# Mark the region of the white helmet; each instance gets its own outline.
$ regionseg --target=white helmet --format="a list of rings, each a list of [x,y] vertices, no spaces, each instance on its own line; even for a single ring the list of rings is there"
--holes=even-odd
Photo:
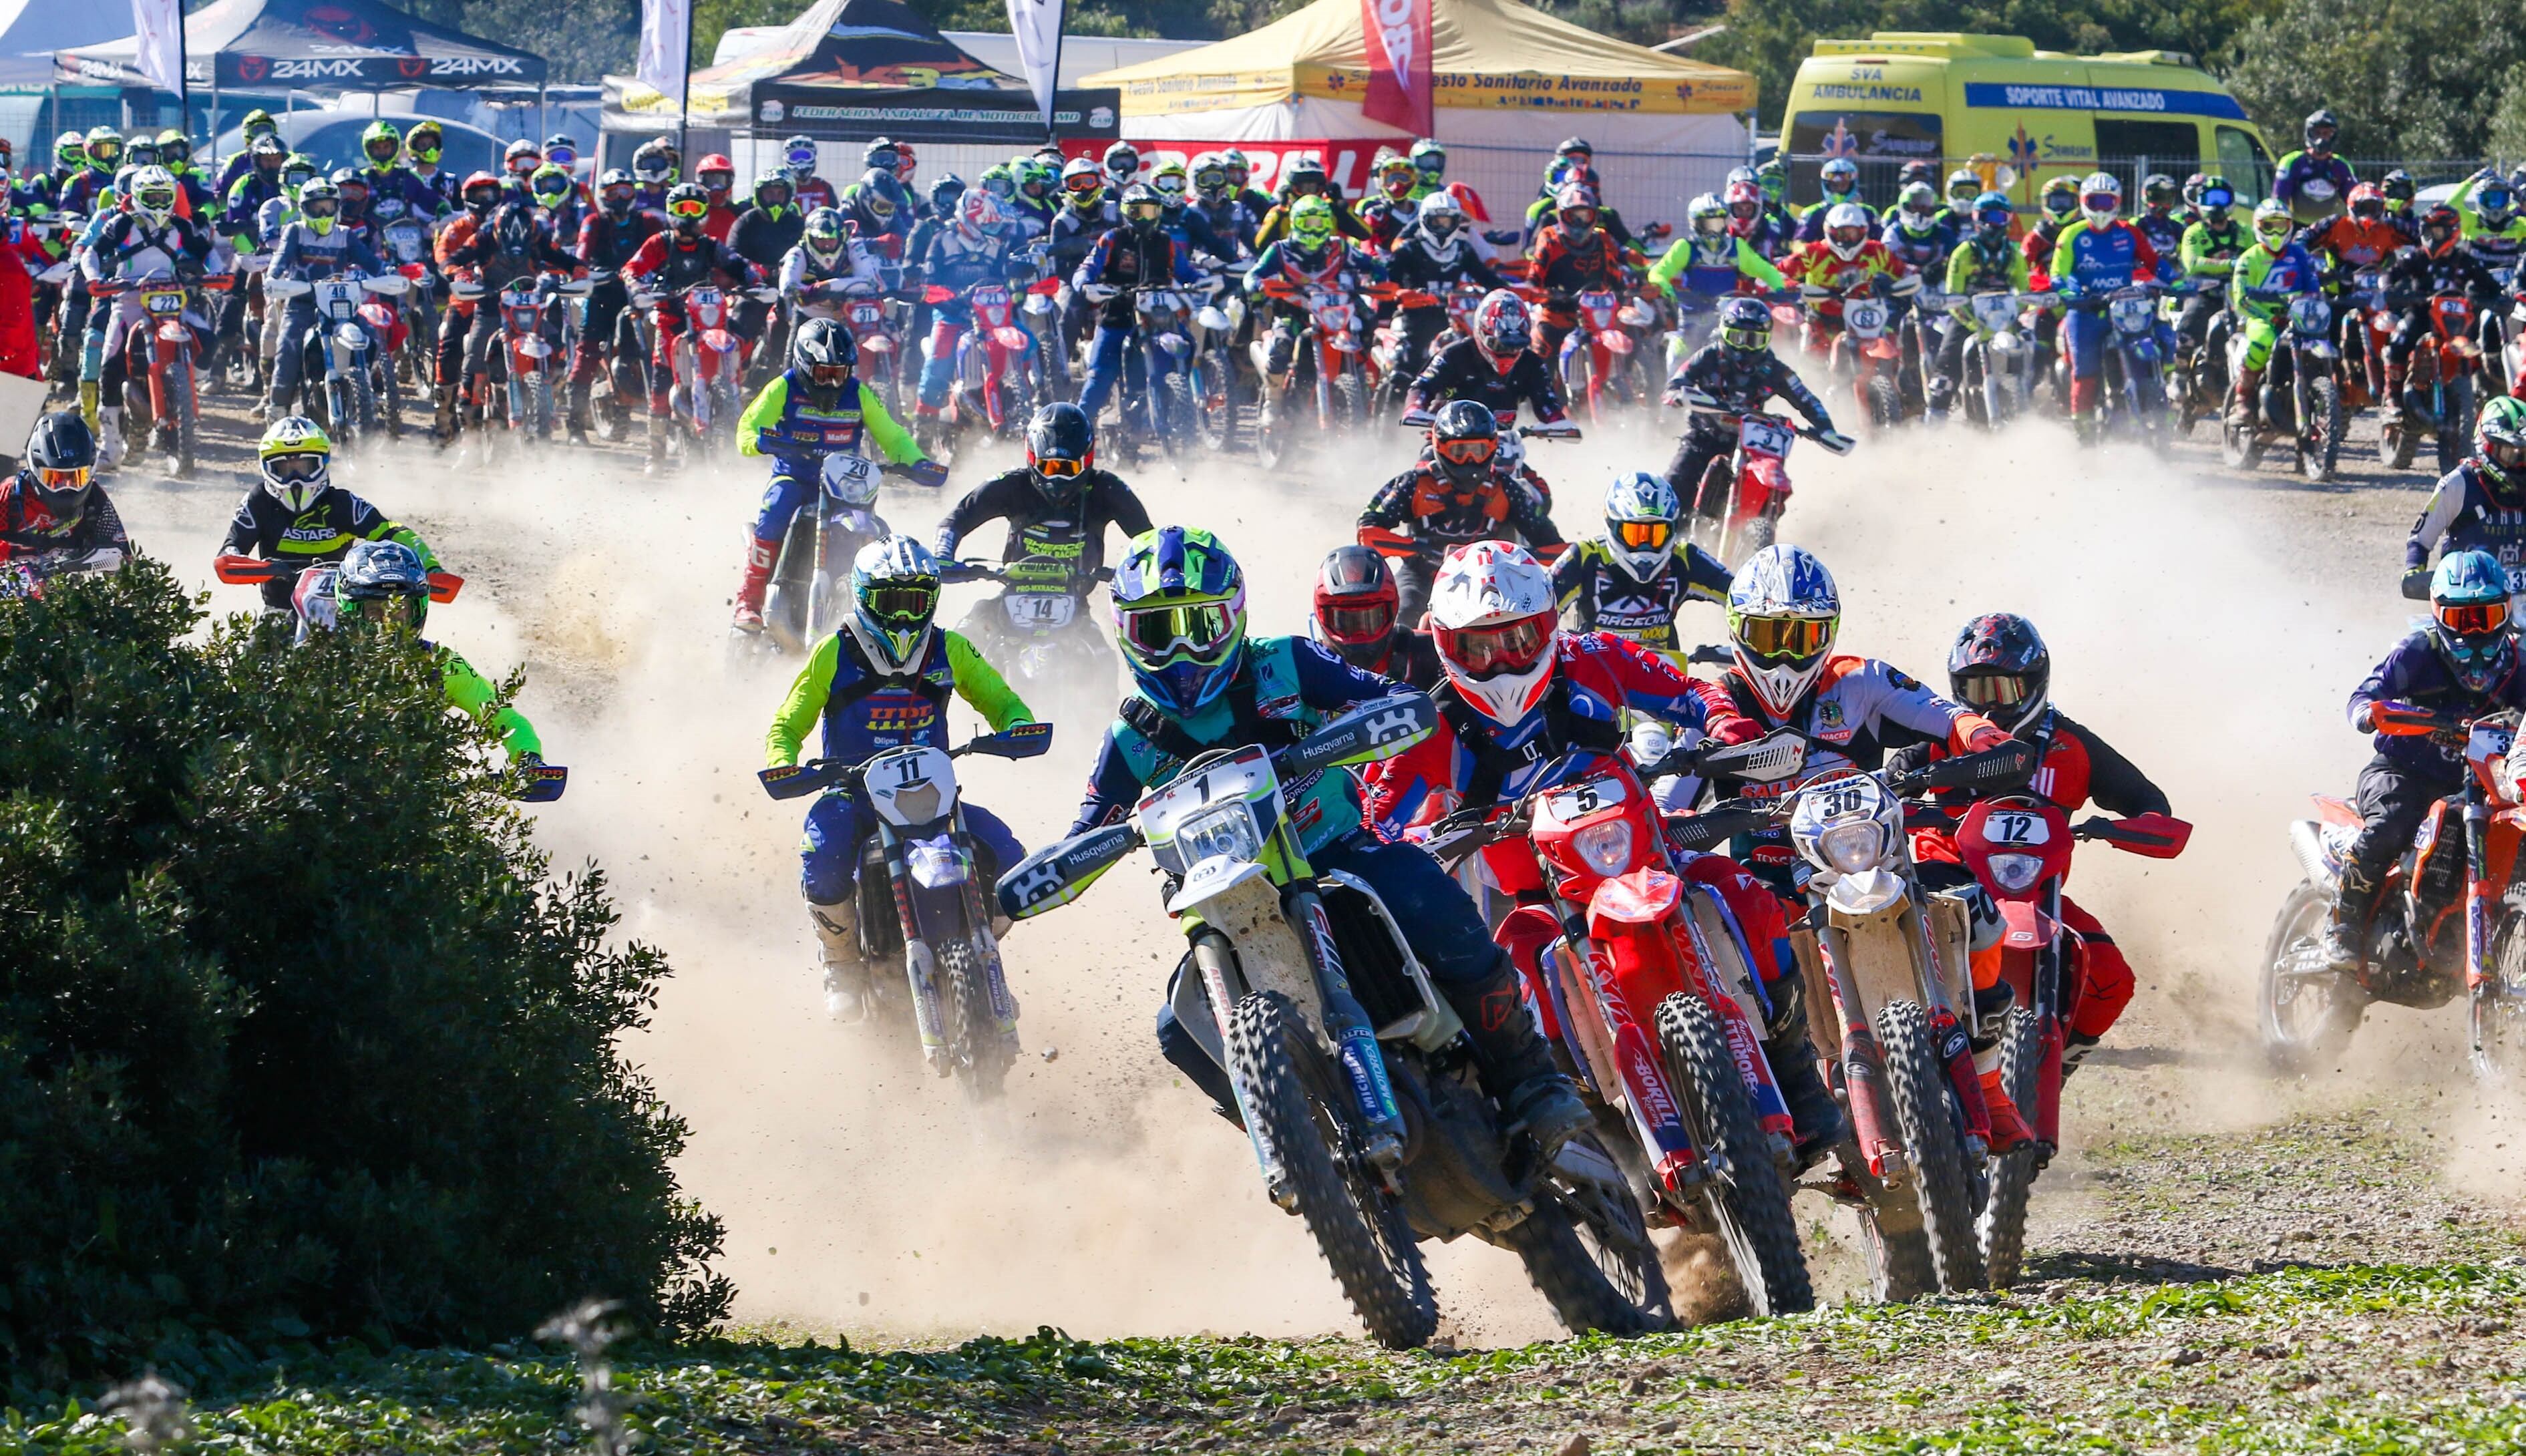
[[[1522,546],[1485,539],[1449,550],[1440,565],[1431,595],[1429,621],[1438,655],[1449,679],[1469,706],[1503,725],[1519,723],[1541,702],[1547,692],[1557,659],[1557,613],[1548,572]]]
[[[178,188],[174,175],[162,166],[153,165],[136,169],[131,176],[128,192],[133,210],[154,226],[165,227],[177,206]]]
[[[1668,480],[1646,471],[1634,471],[1619,477],[1605,496],[1606,544],[1613,560],[1631,578],[1645,583],[1667,568],[1675,552],[1675,531],[1683,511],[1678,497]]]
[[[1451,243],[1458,240],[1466,225],[1466,215],[1462,207],[1452,195],[1440,190],[1432,194],[1418,204],[1415,226],[1435,242]],[[1444,227],[1433,227],[1433,220],[1445,220]]]
[[[1835,255],[1846,262],[1854,260],[1863,249],[1871,234],[1868,216],[1864,209],[1856,203],[1844,202],[1833,205],[1827,214],[1823,231],[1828,245]]]
[[[1727,613],[1735,660],[1762,706],[1776,719],[1787,719],[1819,676],[1828,658],[1837,632],[1841,609],[1836,582],[1820,561],[1801,546],[1775,544],[1755,553],[1738,571],[1731,584]]]
[[[2113,222],[2120,212],[2122,193],[2119,181],[2112,174],[2100,171],[2088,176],[2081,184],[2080,197],[2082,214],[2092,226],[2101,227]]]

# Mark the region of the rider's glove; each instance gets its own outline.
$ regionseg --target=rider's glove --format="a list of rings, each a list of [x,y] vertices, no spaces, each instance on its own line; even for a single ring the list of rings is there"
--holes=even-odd
[[[1399,426],[1406,427],[1427,427],[1435,424],[1435,416],[1428,408],[1417,405],[1405,412],[1398,422]]]
[[[2404,599],[2416,601],[2428,600],[2433,574],[2428,566],[2406,569],[2400,580],[2400,594]]]
[[[933,488],[943,486],[947,477],[947,468],[934,461],[922,460],[899,467],[899,473],[916,484]]]

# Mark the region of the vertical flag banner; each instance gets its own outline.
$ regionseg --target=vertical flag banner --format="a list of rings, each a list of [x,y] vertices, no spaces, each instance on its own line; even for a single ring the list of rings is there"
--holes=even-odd
[[[181,10],[181,0],[130,0],[137,46],[134,67],[158,88],[180,95],[185,92]]]
[[[1368,87],[1363,106],[1364,117],[1423,137],[1434,134],[1432,0],[1360,0],[1369,70]]]
[[[641,27],[635,75],[639,80],[663,94],[682,96],[687,73],[691,0],[641,0]]]
[[[1007,10],[1022,70],[1042,113],[1046,129],[1050,131],[1066,10],[1065,0],[1007,0]]]

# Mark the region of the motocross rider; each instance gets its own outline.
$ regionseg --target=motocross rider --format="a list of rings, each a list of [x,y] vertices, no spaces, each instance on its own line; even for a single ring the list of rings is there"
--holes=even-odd
[[[0,484],[0,595],[18,595],[37,588],[52,577],[76,573],[119,571],[131,558],[132,548],[114,505],[94,478],[97,455],[95,438],[82,415],[73,409],[39,417],[22,453],[20,469]]]
[[[1308,636],[1353,667],[1426,690],[1436,685],[1441,672],[1428,633],[1406,629],[1401,623],[1399,591],[1384,556],[1356,543],[1336,547],[1320,565],[1314,589]]]
[[[958,200],[953,220],[937,229],[917,266],[926,284],[949,290],[954,296],[935,304],[920,384],[916,419],[935,421],[946,402],[952,377],[956,373],[958,344],[972,325],[972,308],[965,295],[969,287],[995,280],[1018,292],[1031,275],[1031,264],[1010,239],[1001,204],[989,191],[974,189]]]
[[[783,165],[791,179],[795,204],[805,211],[834,207],[839,196],[832,184],[817,174],[818,159],[817,145],[813,139],[802,134],[787,137],[783,144]]]
[[[2060,230],[2047,268],[2053,291],[2071,305],[2060,328],[2070,364],[2069,410],[2083,439],[2095,430],[2102,392],[2105,348],[2111,340],[2112,326],[2103,310],[2105,298],[2116,290],[2154,279],[2159,259],[2145,233],[2119,217],[2122,189],[2113,175],[2102,171],[2088,176],[2080,190],[2081,217]]]
[[[1942,277],[1947,254],[1957,245],[1961,234],[1943,218],[1935,193],[1925,180],[1907,185],[1899,196],[1897,206],[1887,213],[1878,236],[1893,254],[1913,272],[1930,278]]]
[[[2339,212],[2356,179],[2349,164],[2333,153],[2340,123],[2329,109],[2320,109],[2308,116],[2302,126],[2303,149],[2284,155],[2276,165],[2270,199],[2281,202],[2296,225],[2310,226]]]
[[[967,535],[993,521],[1007,521],[1008,530],[999,555],[1004,567],[1028,561],[1056,561],[1073,573],[1083,596],[1104,562],[1106,529],[1110,525],[1128,540],[1153,528],[1144,506],[1123,479],[1096,466],[1091,420],[1075,403],[1055,402],[1040,406],[1029,422],[1026,433],[1027,465],[1000,474],[968,492],[939,524],[932,546],[949,579],[959,579],[955,551]],[[995,633],[1005,618],[997,594],[979,602],[961,626],[970,637]],[[1084,611],[1074,620],[1087,622]]]
[[[886,461],[905,469],[916,482],[934,487],[944,483],[945,470],[927,460],[911,435],[887,412],[876,388],[856,378],[857,347],[852,333],[835,320],[802,319],[791,337],[788,368],[768,383],[740,416],[735,432],[740,456],[773,460],[773,476],[751,528],[732,625],[742,632],[761,631],[765,594],[790,522],[818,485],[822,456],[860,452],[863,435],[875,442]]]
[[[1506,286],[1498,274],[1480,256],[1470,240],[1464,211],[1452,196],[1440,191],[1419,202],[1412,224],[1395,238],[1386,259],[1387,279],[1404,288],[1429,293],[1432,302],[1397,309],[1398,346],[1391,372],[1398,377],[1417,377],[1430,361],[1430,345],[1449,324],[1444,298],[1460,282],[1470,281],[1488,291]]]
[[[1207,531],[1168,526],[1134,538],[1120,564],[1112,588],[1118,634],[1136,688],[1105,734],[1072,833],[1123,821],[1147,789],[1168,783],[1193,758],[1213,748],[1292,745],[1333,714],[1411,690],[1356,668],[1303,637],[1247,637],[1244,575],[1223,545]],[[1316,874],[1347,873],[1366,882],[1389,908],[1413,953],[1464,1023],[1482,1082],[1548,1155],[1591,1121],[1522,1004],[1513,968],[1461,887],[1419,846],[1383,842],[1366,828],[1355,778],[1338,771],[1306,776],[1284,788],[1301,853]],[[1158,1040],[1166,1059],[1226,1110],[1238,1106],[1226,1076],[1177,1023],[1170,1003],[1158,1016]]]
[[[1179,246],[1193,256],[1211,259],[1218,265],[1234,264],[1241,255],[1234,239],[1220,234],[1211,227],[1207,214],[1190,206],[1192,193],[1189,170],[1181,162],[1169,158],[1153,167],[1148,183],[1161,204],[1161,226],[1173,236]]]
[[[542,292],[541,275],[575,273],[581,261],[558,245],[530,200],[511,197],[486,174],[477,173],[467,178],[463,191],[464,211],[437,235],[433,250],[441,271],[452,278],[462,274],[479,281],[484,291],[478,299],[452,300],[442,316],[437,351],[437,416],[433,431],[442,445],[455,437],[460,388],[468,401],[480,405],[488,388],[489,350],[501,326],[497,299],[507,285],[520,278],[537,279]],[[660,244],[653,235],[626,268],[627,274],[637,270],[638,259]],[[291,353],[285,346],[279,358],[285,363]]]
[[[1738,169],[1743,176],[1731,175],[1722,199],[1729,215],[1728,230],[1767,262],[1786,255],[1795,244],[1793,224],[1764,195],[1757,174],[1748,169]]]
[[[1756,209],[1751,182],[1732,184],[1749,194],[1732,207],[1706,192],[1694,198],[1688,208],[1689,227],[1647,273],[1647,288],[1662,297],[1676,297],[1676,288],[1703,299],[1717,299],[1750,291],[1756,282],[1773,291],[1786,286],[1784,277],[1751,239]]]
[[[2419,224],[2421,245],[2398,252],[2385,273],[2383,308],[2396,317],[2396,326],[2386,346],[2386,399],[2402,410],[2406,423],[2433,419],[2429,400],[2406,384],[2413,351],[2434,334],[2430,302],[2441,295],[2466,296],[2482,314],[2489,315],[2501,295],[2499,282],[2463,238],[2458,215],[2451,206],[2441,202],[2426,209]]]
[[[1474,313],[1472,337],[1457,339],[1439,350],[1409,387],[1407,410],[1398,423],[1408,427],[1430,425],[1440,405],[1451,400],[1472,399],[1490,408],[1496,416],[1514,420],[1521,403],[1531,410],[1543,433],[1576,438],[1579,429],[1569,422],[1551,363],[1531,347],[1533,328],[1530,312],[1519,294],[1502,288],[1486,295]]]
[[[214,241],[207,229],[175,214],[177,192],[173,177],[159,167],[144,168],[133,179],[127,210],[110,215],[80,253],[80,276],[89,282],[139,278],[160,271],[178,276],[195,276],[213,253]],[[123,456],[121,421],[128,364],[124,346],[140,313],[137,293],[124,293],[89,313],[80,370],[80,404],[92,408],[101,450],[100,469],[113,470]],[[299,318],[293,313],[291,339],[298,337]],[[312,323],[312,306],[304,317]],[[187,323],[196,322],[188,308]]]
[[[1771,398],[1784,398],[1821,432],[1834,428],[1826,408],[1787,363],[1771,352],[1771,313],[1758,299],[1731,298],[1721,309],[1720,339],[1696,350],[1665,386],[1669,405],[1686,405],[1687,390],[1701,393],[1715,402],[1716,409],[1694,408],[1665,474],[1679,500],[1698,498],[1702,476],[1714,460],[1723,460],[1735,451],[1742,416],[1760,412]],[[1709,502],[1714,520],[1723,516],[1728,496],[1723,492]]]
[[[1551,579],[1555,603],[1574,632],[1606,632],[1667,656],[1681,668],[1681,642],[1675,622],[1686,601],[1723,603],[1733,577],[1724,564],[1698,546],[1678,539],[1685,509],[1672,485],[1653,474],[1636,471],[1620,476],[1607,492],[1604,503],[1605,534],[1578,542],[1554,564]]]
[[[1844,203],[1827,212],[1820,238],[1802,244],[1781,263],[1786,282],[1796,285],[1806,309],[1808,346],[1821,351],[1832,332],[1839,329],[1845,299],[1864,287],[1881,298],[1909,297],[1917,293],[1920,278],[1875,235],[1867,211],[1856,203]],[[1768,341],[1769,316],[1765,313],[1765,334]]]
[[[261,485],[246,492],[219,551],[219,559],[259,557],[287,567],[261,583],[265,609],[278,613],[289,613],[298,577],[310,567],[337,562],[360,541],[392,540],[411,548],[427,571],[438,571],[439,561],[415,530],[383,516],[370,502],[330,481],[331,441],[322,428],[306,417],[290,416],[278,421],[264,432],[257,451]]]
[[[781,260],[776,282],[791,310],[802,317],[832,317],[840,295],[874,296],[884,285],[877,258],[857,238],[850,236],[840,212],[830,208],[817,208],[806,216],[799,240]]]
[[[1693,747],[1713,719],[1736,719],[1734,710],[1705,702],[1692,680],[1650,650],[1607,633],[1561,633],[1551,587],[1543,568],[1519,546],[1486,541],[1456,548],[1446,558],[1432,608],[1433,637],[1446,679],[1431,693],[1441,723],[1431,736],[1366,771],[1370,819],[1387,838],[1418,843],[1437,820],[1462,807],[1511,803],[1542,782],[1542,771],[1563,755],[1590,751],[1612,757],[1625,747],[1621,719],[1629,711],[1672,728],[1656,739]],[[1809,1165],[1847,1134],[1846,1124],[1819,1073],[1805,1019],[1805,1000],[1778,899],[1724,855],[1677,855],[1683,877],[1714,887],[1740,920],[1766,1001],[1767,1048],[1797,1129],[1800,1160]],[[1533,875],[1512,856],[1499,872],[1503,887]],[[1752,725],[1739,723],[1739,736],[1752,736]]]
[[[1218,153],[1204,153],[1195,158],[1190,171],[1195,194],[1191,205],[1201,214],[1214,235],[1237,246],[1236,258],[1248,258],[1256,251],[1254,239],[1260,217],[1248,211],[1236,190],[1227,164]]]
[[[584,442],[588,426],[589,395],[603,356],[610,356],[613,395],[621,408],[643,394],[636,328],[628,310],[628,292],[619,273],[643,242],[662,228],[658,214],[635,209],[636,182],[627,171],[610,170],[599,180],[595,206],[588,210],[576,238],[563,240],[593,278],[572,361],[569,381],[567,429],[573,442]]]
[[[1862,200],[1859,187],[1859,172],[1855,162],[1845,156],[1826,160],[1819,169],[1820,200],[1800,210],[1793,239],[1800,244],[1811,244],[1823,241],[1834,208],[1841,206],[1855,207],[1862,215],[1863,225],[1872,235],[1879,226],[1876,211]]]
[[[1563,187],[1554,199],[1553,221],[1539,230],[1530,253],[1530,278],[1546,294],[1537,329],[1536,348],[1546,361],[1557,361],[1562,342],[1577,326],[1577,294],[1589,290],[1624,291],[1626,267],[1646,261],[1621,244],[1599,224],[1596,192],[1581,182]]]
[[[1369,230],[1330,179],[1321,161],[1307,154],[1290,161],[1283,170],[1275,203],[1262,215],[1253,242],[1258,250],[1290,233],[1297,207],[1311,197],[1321,200],[1332,217],[1335,230],[1346,239],[1363,244],[1370,240]]]
[[[2023,254],[2009,238],[2014,213],[2005,194],[1994,190],[1977,196],[1972,231],[1948,257],[1944,283],[1952,323],[1941,337],[1927,393],[1927,414],[1932,420],[1945,419],[1953,407],[1963,371],[1964,352],[1970,339],[1989,336],[1992,331],[1971,307],[1974,295],[1995,292],[2022,295],[2029,290],[2030,274]]]
[[[1419,206],[1413,195],[1420,174],[1406,156],[1387,151],[1372,166],[1372,177],[1378,192],[1359,207],[1359,216],[1370,231],[1370,244],[1382,251],[1390,251],[1396,241],[1414,223]]]
[[[428,570],[414,550],[398,541],[382,540],[355,542],[338,562],[315,566],[301,573],[293,592],[300,643],[310,641],[317,632],[339,629],[399,631],[417,636],[425,624],[429,600]],[[542,763],[542,742],[530,721],[512,705],[500,700],[499,688],[453,650],[423,640],[439,667],[443,690],[449,705],[499,731],[512,768],[531,770]]]
[[[1047,234],[1047,275],[1069,279],[1109,229],[1121,223],[1120,207],[1106,203],[1101,174],[1091,160],[1078,157],[1065,165],[1060,176],[1062,205]],[[1066,288],[1060,315],[1060,347],[1054,352],[1067,383],[1081,343],[1089,335],[1098,313],[1080,289]]]
[[[2526,710],[2526,674],[2520,674],[2508,574],[2491,553],[2475,550],[2453,552],[2441,561],[2428,586],[2431,616],[2426,626],[2400,640],[2350,694],[2347,710],[2353,730],[2370,731],[2380,704],[2405,704],[2450,717],[2474,717],[2500,710]],[[2323,958],[2338,971],[2356,971],[2365,959],[2367,929],[2386,873],[2408,846],[2432,805],[2463,784],[2463,734],[2397,735],[2379,731],[2374,736],[2375,754],[2357,778],[2356,806],[2363,824],[2346,858],[2322,944]]]
[[[1265,244],[1246,276],[1246,291],[1258,306],[1267,304],[1273,327],[1267,350],[1268,387],[1278,388],[1290,379],[1300,355],[1299,342],[1312,322],[1303,300],[1273,296],[1264,285],[1278,281],[1298,289],[1322,287],[1354,294],[1362,281],[1384,277],[1379,261],[1339,232],[1337,211],[1322,196],[1302,194],[1291,207],[1286,237]]]
[[[1190,262],[1189,251],[1159,226],[1164,210],[1155,190],[1137,182],[1123,193],[1124,225],[1107,230],[1071,277],[1074,290],[1101,307],[1079,403],[1090,420],[1096,419],[1124,373],[1126,355],[1137,330],[1135,288],[1172,283],[1188,287],[1202,280]],[[1190,422],[1175,419],[1173,394],[1164,383],[1177,367],[1174,355],[1162,348],[1143,349],[1144,385],[1156,406],[1160,432],[1174,436],[1188,428]]]
[[[2345,312],[2355,311],[2355,303],[2344,297],[2360,274],[2380,273],[2398,252],[2409,245],[2400,228],[2387,219],[2384,193],[2374,184],[2360,183],[2351,188],[2347,209],[2306,230],[2300,242],[2326,268],[2325,287],[2334,296],[2335,335],[2340,338]],[[2379,397],[2385,388],[2364,328],[2354,338],[2342,340],[2359,351],[2368,370],[2365,380],[2369,397]]]
[[[2178,258],[2188,221],[2177,213],[2184,200],[2176,182],[2165,174],[2151,174],[2141,183],[2143,209],[2133,220],[2133,226],[2142,232],[2161,260]]]
[[[2249,229],[2234,218],[2235,192],[2223,176],[2213,174],[2203,177],[2199,195],[2199,217],[2184,232],[2179,252],[2184,276],[2195,288],[2182,305],[2175,326],[2180,349],[2189,354],[2202,346],[2212,318],[2222,311],[2236,259],[2253,242]]]
[[[2526,582],[2526,403],[2505,395],[2486,399],[2475,424],[2474,453],[2437,482],[2406,542],[2401,596],[2411,600],[2426,600],[2432,578],[2430,560],[2434,548],[2444,558],[2467,551],[2488,552],[2508,572],[2513,583]]]
[[[713,281],[734,287],[762,285],[762,272],[728,246],[707,237],[708,194],[696,183],[681,183],[670,190],[667,204],[668,229],[646,237],[622,270],[628,286],[634,280],[656,279],[647,285],[658,293],[653,346],[649,364],[648,469],[654,472],[663,466],[667,425],[672,416],[675,342],[686,328],[681,295],[688,287]],[[741,422],[737,432],[740,443],[749,436],[748,427]]]
[[[1564,541],[1539,498],[1500,479],[1492,468],[1500,437],[1494,412],[1476,400],[1458,399],[1441,406],[1429,431],[1430,454],[1380,487],[1357,520],[1360,545],[1402,553],[1395,564],[1402,625],[1417,631],[1431,599],[1434,576],[1444,551],[1485,538],[1516,538],[1536,547],[1560,548]]]
[[[2238,256],[2230,288],[2231,304],[2242,317],[2248,344],[2229,405],[2229,422],[2238,428],[2252,428],[2260,417],[2260,387],[2262,376],[2278,338],[2280,318],[2292,297],[2317,294],[2321,276],[2312,259],[2293,235],[2295,228],[2288,207],[2276,198],[2268,198],[2256,206],[2253,216],[2254,243]]]
[[[808,732],[822,720],[824,756],[856,764],[887,749],[920,744],[944,749],[948,741],[947,701],[952,692],[980,711],[995,732],[1035,721],[1031,711],[963,635],[934,625],[939,589],[938,564],[917,539],[897,534],[861,547],[851,570],[852,612],[840,628],[821,642],[790,687],[766,735],[766,765],[777,768],[798,764]],[[862,846],[876,827],[863,799],[836,785],[820,796],[807,814],[802,848],[802,894],[818,945],[828,1014],[845,1022],[864,1019],[873,983],[861,941],[859,878]],[[1024,857],[1024,849],[1002,820],[969,798],[962,803],[963,822],[975,840],[986,883]]]

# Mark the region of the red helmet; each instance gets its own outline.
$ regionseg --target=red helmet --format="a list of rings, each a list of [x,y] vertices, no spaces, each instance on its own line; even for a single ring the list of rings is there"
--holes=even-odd
[[[713,203],[725,202],[733,186],[735,171],[733,161],[724,154],[711,154],[702,158],[695,169],[694,179],[709,190]]]
[[[1727,184],[1725,200],[1729,215],[1729,230],[1740,236],[1751,234],[1761,219],[1763,200],[1759,185],[1753,181],[1740,180]]]
[[[2387,200],[2382,189],[2373,183],[2361,182],[2352,188],[2348,199],[2349,211],[2354,219],[2371,222],[2383,219]]]
[[[1574,226],[1588,226],[1594,223],[1598,205],[1596,194],[1592,188],[1582,182],[1573,181],[1565,184],[1555,193],[1555,216],[1566,225],[1574,224],[1570,215],[1575,211],[1584,211],[1588,217]]]
[[[1383,557],[1365,547],[1353,544],[1336,548],[1321,564],[1313,594],[1313,631],[1316,638],[1355,667],[1380,672],[1388,661],[1397,623],[1400,593]]]

